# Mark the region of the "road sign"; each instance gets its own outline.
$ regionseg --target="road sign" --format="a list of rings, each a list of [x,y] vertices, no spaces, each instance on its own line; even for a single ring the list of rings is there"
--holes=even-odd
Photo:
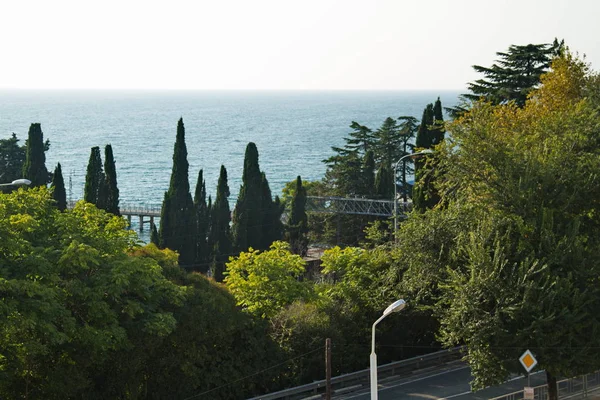
[[[526,350],[523,354],[519,359],[519,360],[528,373],[529,372],[537,365],[537,361],[533,355],[529,350]]]
[[[533,400],[534,398],[534,388],[532,387],[524,387],[524,395],[523,399],[526,400]]]

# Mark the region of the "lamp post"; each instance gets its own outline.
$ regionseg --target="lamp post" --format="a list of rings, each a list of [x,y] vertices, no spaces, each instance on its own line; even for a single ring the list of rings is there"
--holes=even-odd
[[[8,183],[0,184],[0,186],[22,186],[27,185],[27,186],[31,184],[31,181],[27,179],[16,179],[18,180],[14,180],[10,183]]]
[[[394,224],[394,235],[396,235],[398,226],[398,222],[397,218],[398,210],[397,187],[396,181],[397,175],[397,170],[400,163],[407,158],[412,157],[417,157],[422,155],[431,154],[435,152],[430,149],[425,149],[418,152],[402,156],[394,165]]]
[[[400,311],[406,306],[406,302],[402,299],[400,299],[393,303],[385,309],[381,317],[375,321],[375,322],[372,326],[372,344],[370,358],[370,380],[371,396],[371,400],[378,400],[377,381],[377,357],[375,351],[375,328],[378,323],[391,313]]]

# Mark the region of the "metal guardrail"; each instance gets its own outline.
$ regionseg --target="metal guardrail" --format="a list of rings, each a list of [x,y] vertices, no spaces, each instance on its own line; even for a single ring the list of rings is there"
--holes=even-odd
[[[419,369],[442,364],[445,362],[459,359],[463,356],[464,346],[452,348],[383,365],[378,367],[378,373],[379,379],[381,379],[401,373],[411,372]],[[252,398],[247,400],[292,400],[301,399],[311,396],[317,396],[324,393],[326,382],[325,380],[320,380],[312,383]],[[346,392],[344,388],[349,389],[358,390],[368,385],[370,375],[368,369],[358,371],[334,377],[331,380],[332,389],[334,393],[342,391]]]
[[[587,398],[590,393],[600,391],[600,371],[596,372],[579,377],[561,380],[557,382],[559,399],[582,399]],[[547,384],[534,387],[534,400],[548,400],[548,388]],[[524,390],[515,392],[490,399],[491,400],[522,400],[524,397]]]

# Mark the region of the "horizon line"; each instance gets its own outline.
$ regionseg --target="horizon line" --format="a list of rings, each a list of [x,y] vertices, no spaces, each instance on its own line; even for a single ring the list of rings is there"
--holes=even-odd
[[[81,91],[113,91],[168,92],[398,92],[402,91],[409,92],[426,92],[439,91],[454,92],[468,90],[465,88],[450,88],[436,89],[432,88],[422,89],[411,88],[391,89],[357,89],[353,88],[345,89],[332,89],[328,88],[312,89],[249,89],[245,88],[237,89],[200,89],[194,88],[190,89],[186,88],[96,88],[92,87],[88,88],[32,88],[10,87],[0,87],[0,91]]]

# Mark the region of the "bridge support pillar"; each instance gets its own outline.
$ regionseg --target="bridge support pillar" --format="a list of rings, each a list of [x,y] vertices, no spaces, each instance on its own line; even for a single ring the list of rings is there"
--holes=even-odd
[[[144,229],[144,216],[142,215],[137,216],[139,217],[139,230],[141,233]]]
[[[149,219],[150,217],[150,231],[151,229],[151,232],[154,227],[154,216],[150,216]]]

